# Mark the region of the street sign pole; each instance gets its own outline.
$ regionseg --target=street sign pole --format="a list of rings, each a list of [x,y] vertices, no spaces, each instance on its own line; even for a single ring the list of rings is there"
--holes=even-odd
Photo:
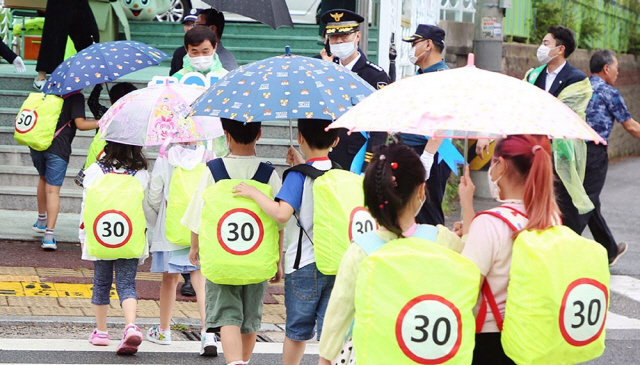
[[[499,0],[478,0],[476,5],[475,24],[475,33],[473,42],[476,67],[492,71],[498,72],[502,71],[503,46],[503,8],[509,6],[509,1]]]

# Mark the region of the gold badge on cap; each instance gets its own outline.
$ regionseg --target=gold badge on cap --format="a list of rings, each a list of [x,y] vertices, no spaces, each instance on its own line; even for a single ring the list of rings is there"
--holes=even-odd
[[[330,13],[330,16],[336,21],[334,22],[339,22],[340,20],[344,15],[344,13]]]

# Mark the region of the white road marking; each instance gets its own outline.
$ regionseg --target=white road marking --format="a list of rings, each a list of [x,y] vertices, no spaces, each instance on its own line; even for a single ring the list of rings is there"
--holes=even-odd
[[[640,280],[629,276],[617,275],[612,275],[610,282],[610,289],[611,291],[624,296],[633,300],[640,302]]]
[[[94,346],[87,340],[57,339],[14,339],[0,338],[0,350],[25,351],[69,351],[114,352],[120,340],[111,339],[109,346]],[[159,345],[145,340],[139,347],[139,353],[191,353],[198,354],[200,347],[200,341],[175,341],[170,345]],[[254,353],[259,354],[282,354],[283,343],[256,343]],[[308,343],[306,347],[305,354],[318,354],[318,343]],[[219,352],[223,352],[222,346],[218,342]]]
[[[623,316],[608,311],[605,327],[607,330],[630,329],[640,329],[640,320]]]

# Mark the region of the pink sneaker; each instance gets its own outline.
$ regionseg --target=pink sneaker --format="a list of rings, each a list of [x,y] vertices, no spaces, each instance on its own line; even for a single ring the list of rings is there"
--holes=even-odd
[[[93,345],[100,346],[105,346],[109,345],[110,338],[108,334],[109,333],[104,332],[100,333],[95,328],[92,334],[89,339],[89,340]]]
[[[116,354],[121,355],[130,355],[135,354],[138,350],[138,346],[142,343],[143,336],[141,331],[136,325],[130,324],[125,328],[123,337],[120,343],[116,349]]]

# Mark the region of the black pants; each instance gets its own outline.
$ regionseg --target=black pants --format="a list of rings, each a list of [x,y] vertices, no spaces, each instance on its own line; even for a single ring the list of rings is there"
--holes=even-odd
[[[557,179],[555,186],[564,225],[581,235],[587,225],[588,225],[594,239],[606,248],[610,259],[616,256],[618,251],[617,244],[604,218],[601,213],[601,203],[599,197],[605,183],[608,166],[607,146],[587,142],[587,157],[585,173],[585,178],[583,184],[585,191],[594,205],[594,209],[586,214],[580,215],[571,200],[571,198],[561,182]]]
[[[10,63],[8,64],[13,64],[14,61],[17,56],[5,43],[0,40],[0,57],[4,58],[5,59]]]
[[[444,225],[445,221],[444,217],[444,213],[442,209],[442,204],[447,183],[452,171],[446,163],[438,163],[439,153],[434,154],[434,160],[427,183],[428,197],[422,208],[416,217],[417,224],[428,224],[435,225],[440,224]],[[425,145],[420,146],[410,146],[419,156],[424,152]]]
[[[41,46],[36,67],[36,71],[42,71],[48,74],[52,73],[55,69],[64,59],[67,37],[71,38],[77,51],[79,52],[94,43],[99,43],[99,31],[94,16],[87,0],[49,0],[47,3],[43,33]]]
[[[601,244],[607,249],[609,258],[615,257],[618,251],[617,244],[604,218],[601,213],[601,208],[600,195],[604,186],[608,169],[608,159],[607,146],[603,145],[597,145],[592,142],[587,142],[587,163],[585,173],[584,187],[587,194],[595,207],[592,211],[580,217],[580,224],[577,232],[581,234],[587,224],[595,240]]]
[[[501,344],[501,333],[498,332],[494,333],[480,333],[475,335],[475,348],[474,348],[472,365],[515,365],[515,363],[509,358],[505,354]]]

